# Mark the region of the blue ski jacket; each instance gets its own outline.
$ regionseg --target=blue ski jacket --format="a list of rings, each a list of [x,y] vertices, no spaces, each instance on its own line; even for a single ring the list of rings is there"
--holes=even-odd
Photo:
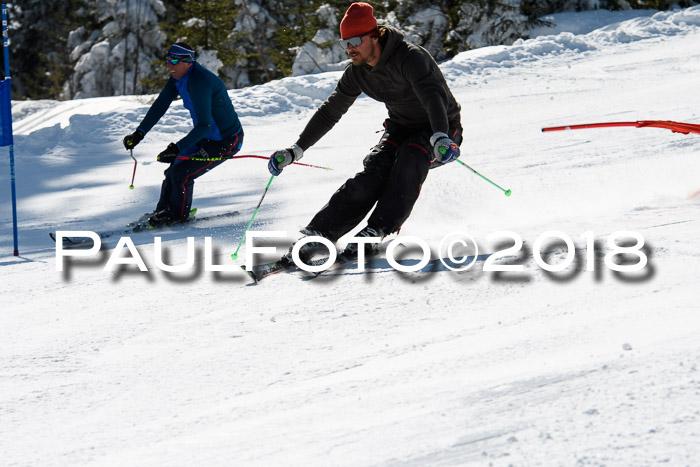
[[[144,135],[158,122],[179,94],[182,98],[184,107],[189,110],[195,127],[185,136],[176,143],[181,153],[191,148],[204,138],[217,141],[230,138],[239,133],[242,128],[239,118],[228,95],[225,85],[219,77],[196,62],[180,80],[170,78],[142,121],[138,128]]]

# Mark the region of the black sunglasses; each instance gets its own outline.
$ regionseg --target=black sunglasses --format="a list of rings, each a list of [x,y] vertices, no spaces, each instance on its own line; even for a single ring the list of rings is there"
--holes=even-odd
[[[173,65],[178,65],[182,60],[183,59],[173,58],[167,58],[166,56],[166,63]]]
[[[370,32],[362,35],[352,37],[345,39],[339,39],[339,42],[341,46],[345,49],[349,46],[356,47],[360,46],[362,42],[362,38],[372,33],[373,31]]]

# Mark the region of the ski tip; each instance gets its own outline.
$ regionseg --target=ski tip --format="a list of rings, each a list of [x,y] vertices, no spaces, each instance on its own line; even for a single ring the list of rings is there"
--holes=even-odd
[[[62,248],[69,248],[92,247],[95,243],[91,240],[85,240],[77,241],[72,238],[68,237],[62,237]],[[57,244],[57,235],[53,232],[49,232],[49,237]]]

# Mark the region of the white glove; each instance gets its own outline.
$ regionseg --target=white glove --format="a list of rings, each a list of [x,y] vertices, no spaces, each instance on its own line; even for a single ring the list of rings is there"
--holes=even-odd
[[[452,162],[460,156],[460,149],[458,145],[450,139],[447,134],[440,132],[436,132],[430,137],[430,142],[433,147],[434,160],[444,163]]]
[[[299,160],[303,157],[303,149],[296,144],[291,147],[286,149],[276,151],[270,158],[268,165],[269,172],[276,176],[282,172],[283,168]]]

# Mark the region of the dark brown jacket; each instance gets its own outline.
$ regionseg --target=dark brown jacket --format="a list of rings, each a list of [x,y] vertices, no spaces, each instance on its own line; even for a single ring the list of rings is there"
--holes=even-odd
[[[456,101],[448,87],[444,77],[433,57],[422,47],[405,42],[402,32],[388,26],[380,26],[380,42],[382,49],[378,63],[373,68],[367,65],[359,66],[348,65],[335,89],[312,117],[296,142],[304,151],[312,146],[334,126],[362,92],[375,100],[385,103],[389,115],[389,119],[409,129],[430,129],[434,132],[448,133],[448,121],[459,120],[460,106]]]

